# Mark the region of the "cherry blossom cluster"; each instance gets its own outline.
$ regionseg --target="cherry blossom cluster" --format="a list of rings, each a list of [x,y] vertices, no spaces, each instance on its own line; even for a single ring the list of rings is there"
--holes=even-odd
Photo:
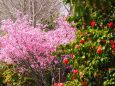
[[[56,25],[54,29],[55,30],[53,30],[46,32],[42,30],[43,27],[44,29],[46,25],[38,24],[36,28],[32,27],[29,21],[28,16],[19,16],[15,22],[14,22],[10,19],[9,19],[2,21],[2,27],[1,25],[2,30],[6,33],[4,36],[0,37],[0,60],[9,63],[18,63],[21,61],[25,60],[29,62],[31,62],[31,66],[35,66],[35,62],[32,61],[34,60],[38,63],[43,67],[47,66],[54,60],[54,56],[52,56],[52,52],[56,49],[57,46],[61,45],[65,44],[64,45],[75,39],[75,29],[68,24],[64,18],[60,18],[55,21]]]

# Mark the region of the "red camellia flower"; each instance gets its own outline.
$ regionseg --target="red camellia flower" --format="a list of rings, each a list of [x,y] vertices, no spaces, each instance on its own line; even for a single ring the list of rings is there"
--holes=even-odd
[[[73,71],[74,74],[78,74],[79,71],[76,69],[74,70]]]
[[[115,43],[111,45],[112,49],[115,49]]]
[[[80,40],[80,43],[84,44],[85,42],[85,40]]]
[[[74,59],[75,55],[72,53],[71,55],[72,59]]]
[[[108,27],[112,27],[113,26],[113,22],[109,22],[111,23],[108,23]]]
[[[111,45],[114,44],[114,40],[111,40],[109,41]]]
[[[102,46],[99,46],[97,50],[97,53],[100,54],[102,53]]]
[[[95,26],[95,22],[94,19],[91,23],[91,26],[94,27]]]
[[[64,64],[68,64],[68,59],[66,58],[64,58],[63,61]]]

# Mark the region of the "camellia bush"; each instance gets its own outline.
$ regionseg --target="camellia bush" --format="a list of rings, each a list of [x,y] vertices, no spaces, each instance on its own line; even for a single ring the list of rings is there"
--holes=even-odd
[[[14,22],[10,19],[8,19],[4,21],[2,21],[2,25],[1,27],[5,35],[1,37],[0,38],[0,61],[2,62],[6,62],[7,64],[11,64],[16,65],[16,70],[18,70],[18,72],[29,74],[31,78],[35,81],[36,86],[49,86],[52,84],[47,83],[47,77],[45,77],[49,74],[46,74],[50,72],[52,63],[55,65],[56,64],[58,64],[57,60],[56,60],[52,54],[52,53],[56,48],[58,46],[62,44],[65,45],[74,39],[76,35],[75,34],[75,29],[70,26],[66,21],[64,18],[60,18],[55,21],[56,26],[55,27],[53,30],[47,32],[43,31],[45,27],[46,29],[47,27],[47,25],[38,24],[35,28],[30,25],[28,18],[28,16],[23,16],[20,14],[19,14],[16,21]],[[52,79],[51,77],[50,80]]]
[[[99,10],[92,13],[93,17],[92,18],[92,22],[91,20],[90,25],[85,25],[85,27],[79,27],[76,33],[76,39],[75,41],[70,43],[65,46],[62,46],[58,47],[56,52],[55,53],[56,57],[61,59],[61,61],[65,66],[65,76],[67,77],[66,81],[67,81],[64,86],[111,86],[115,85],[115,20],[114,16],[115,10],[114,12],[115,7],[111,7],[111,10],[109,10],[107,15],[103,15]],[[66,57],[62,58],[63,55],[66,55]],[[81,23],[83,24],[82,20],[81,22],[77,22],[77,23]]]

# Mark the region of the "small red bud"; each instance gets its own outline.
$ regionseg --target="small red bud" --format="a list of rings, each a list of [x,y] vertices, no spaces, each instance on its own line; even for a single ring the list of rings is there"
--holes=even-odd
[[[94,19],[91,23],[91,26],[94,27],[95,26],[95,22]]]
[[[97,53],[100,54],[102,53],[102,46],[99,46],[97,50]]]
[[[72,59],[74,59],[75,55],[72,53],[71,55]]]
[[[75,74],[78,74],[79,71],[76,69],[77,70],[73,70],[74,75]]]
[[[64,58],[63,61],[64,64],[68,64],[68,59],[66,58]]]
[[[85,40],[80,40],[80,43],[84,44],[85,42]]]
[[[113,22],[109,22],[111,23],[108,23],[108,27],[112,27],[113,26]]]
[[[110,43],[111,45],[114,44],[114,40],[110,40]]]
[[[113,44],[111,45],[112,49],[115,49],[115,44]]]

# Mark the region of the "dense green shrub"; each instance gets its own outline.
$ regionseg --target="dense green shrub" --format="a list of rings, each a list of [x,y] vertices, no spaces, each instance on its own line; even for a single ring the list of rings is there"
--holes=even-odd
[[[96,10],[90,15],[92,15],[92,19],[91,20],[90,25],[85,23],[82,19],[77,21],[75,26],[78,29],[76,33],[76,40],[72,43],[69,44],[65,46],[60,46],[55,53],[56,56],[57,54],[57,57],[62,59],[64,60],[61,60],[65,66],[65,70],[70,70],[65,72],[67,79],[65,86],[111,86],[115,85],[115,45],[115,19],[114,15],[115,11],[114,12],[115,8],[111,6],[110,10],[108,10],[107,14],[103,14],[102,11],[98,10]],[[68,57],[62,58],[63,54],[64,55],[70,56]]]
[[[67,78],[68,76],[68,80],[73,80],[74,77],[76,81],[77,80],[79,80],[74,83],[78,82],[77,84],[86,80],[87,84],[93,86],[112,85],[114,84],[115,86],[115,81],[114,83],[115,77],[114,79],[115,72],[114,67],[115,69],[115,43],[114,36],[112,35],[115,30],[111,29],[113,28],[107,28],[106,25],[104,29],[97,27],[93,28],[89,26],[90,27],[84,28],[86,29],[78,30],[77,33],[77,37],[75,43],[73,43],[69,45],[63,46],[62,49],[63,51],[60,53],[60,52],[56,54],[64,54],[70,55],[70,57],[63,60],[63,64],[64,62],[65,66],[69,66],[68,65],[72,67],[72,69],[70,73],[68,73]],[[79,71],[78,74],[74,74],[74,70],[76,70],[77,69]]]

